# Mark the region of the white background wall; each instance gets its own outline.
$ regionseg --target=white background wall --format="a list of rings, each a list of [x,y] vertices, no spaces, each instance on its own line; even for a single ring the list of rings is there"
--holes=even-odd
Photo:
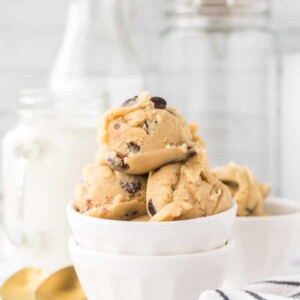
[[[49,72],[54,60],[64,33],[64,26],[67,15],[68,7],[68,0],[0,0],[0,137],[15,121],[16,102],[18,97],[19,90],[23,88],[38,88],[46,86]],[[131,13],[135,18],[131,25],[135,41],[141,41],[146,35],[150,42],[139,52],[141,60],[146,61],[149,57],[148,69],[151,69],[151,48],[155,43],[154,41],[153,28],[157,28],[157,15],[155,12],[155,8],[159,7],[160,0],[133,0],[136,4]]]
[[[37,87],[44,86],[47,78],[49,68],[53,62],[58,46],[61,40],[67,7],[67,1],[59,0],[44,1],[38,0],[1,0],[0,3],[0,136],[14,123],[15,119],[16,102],[19,89],[26,87]]]
[[[46,85],[49,72],[54,60],[63,35],[64,25],[68,7],[68,0],[0,0],[0,136],[12,123],[12,118],[11,114],[15,111],[18,92],[20,88],[41,87]],[[134,35],[134,39],[138,41],[145,37],[152,39],[145,48],[139,51],[140,56],[144,61],[151,57],[152,48],[155,47],[155,43],[153,33],[158,29],[157,20],[158,19],[156,10],[160,9],[160,3],[165,0],[133,0],[137,6],[132,13],[136,19],[132,24],[132,28]],[[300,40],[294,37],[300,28],[300,21],[298,21],[300,10],[300,1],[294,0],[273,0],[274,16],[276,20],[276,24],[282,29],[289,32],[289,36],[284,38],[284,48],[290,50],[294,51],[300,50]]]
[[[290,0],[273,0],[273,9],[274,25],[279,31],[279,35],[282,54],[281,95],[281,155],[279,163],[281,164],[281,189],[282,195],[288,198],[296,199],[300,201],[300,188],[299,190],[300,174],[299,170],[300,168],[300,104],[300,18],[300,1]]]
[[[16,103],[19,90],[23,88],[38,88],[46,86],[49,72],[62,39],[65,19],[67,14],[68,0],[0,0],[0,138],[6,130],[14,124],[16,119]],[[281,45],[285,53],[283,69],[283,96],[282,101],[284,110],[282,111],[284,135],[282,138],[284,159],[283,163],[285,172],[283,176],[285,184],[284,190],[286,195],[291,196],[296,193],[289,188],[290,178],[294,172],[299,173],[300,162],[298,158],[300,149],[300,117],[300,82],[298,83],[300,64],[300,1],[294,0],[273,0],[274,15],[275,25],[281,30]],[[139,55],[146,65],[147,70],[154,68],[151,58],[151,52],[156,45],[155,40],[155,33],[159,28],[159,17],[157,12],[163,0],[133,0],[136,4],[133,14],[137,17],[132,24],[133,38],[139,45]],[[299,180],[293,180],[293,190],[297,188]]]

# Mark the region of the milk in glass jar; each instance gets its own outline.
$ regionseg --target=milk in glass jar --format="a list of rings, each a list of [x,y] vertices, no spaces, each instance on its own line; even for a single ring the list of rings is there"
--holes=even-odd
[[[83,167],[89,162],[93,162],[96,149],[97,116],[105,109],[105,99],[101,97],[91,97],[87,99],[85,95],[66,93],[53,93],[46,91],[26,91],[21,94],[19,105],[19,124],[5,135],[3,143],[2,169],[4,208],[4,223],[6,234],[6,251],[10,259],[19,266],[39,266],[51,271],[70,263],[67,246],[67,240],[70,233],[66,215],[66,206],[72,199],[74,188],[79,181]]]

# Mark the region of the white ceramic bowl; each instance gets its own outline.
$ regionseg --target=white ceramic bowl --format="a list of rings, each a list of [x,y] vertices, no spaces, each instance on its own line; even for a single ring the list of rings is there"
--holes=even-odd
[[[236,211],[236,205],[234,202],[232,207],[224,212],[211,216],[189,220],[168,222],[131,222],[101,219],[87,216],[76,212],[70,204],[67,209],[69,221],[74,234],[75,238],[79,245],[89,249],[107,253],[117,254],[140,255],[169,255],[195,253],[206,251],[223,246],[230,239],[234,223]]]
[[[234,238],[236,241],[236,245],[234,253],[234,259],[226,280],[225,285],[232,287],[242,287],[251,282],[263,279],[275,275],[279,272],[296,256],[300,256],[300,202],[295,202],[283,199],[269,199],[266,203],[266,211],[270,213],[270,216],[256,217],[237,217],[234,229]]]
[[[69,246],[71,257],[81,284],[89,300],[98,300],[100,299],[111,300],[197,300],[201,292],[207,289],[212,289],[220,287],[224,279],[230,260],[234,245],[233,241],[228,242],[225,246],[211,251],[186,255],[160,256],[138,256],[116,255],[103,253],[86,249],[78,245],[72,236],[69,241]]]

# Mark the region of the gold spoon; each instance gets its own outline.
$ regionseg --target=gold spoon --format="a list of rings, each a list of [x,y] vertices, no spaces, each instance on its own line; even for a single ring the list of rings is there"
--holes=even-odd
[[[71,266],[66,268],[62,269],[51,275],[40,285],[36,291],[35,296],[35,300],[87,300],[82,289],[74,268]]]
[[[7,279],[0,290],[0,296],[5,300],[34,300],[34,294],[37,288],[44,279],[49,275],[41,269],[37,268],[29,267],[30,268],[23,269],[19,271]]]

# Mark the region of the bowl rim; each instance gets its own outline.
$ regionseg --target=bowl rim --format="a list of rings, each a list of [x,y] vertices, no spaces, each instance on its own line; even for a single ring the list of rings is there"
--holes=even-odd
[[[276,197],[270,197],[266,199],[266,204],[272,204],[279,205],[282,207],[294,208],[298,209],[296,211],[287,213],[274,215],[258,216],[237,216],[236,221],[237,222],[265,222],[278,220],[282,220],[293,217],[300,218],[300,205],[299,201]]]
[[[84,252],[89,255],[96,256],[100,256],[107,258],[130,259],[141,260],[166,259],[164,260],[171,259],[181,258],[182,259],[195,257],[200,256],[204,257],[210,255],[234,250],[236,243],[235,239],[231,238],[227,240],[225,244],[217,248],[212,249],[208,251],[197,252],[184,254],[164,255],[136,255],[124,254],[108,253],[90,249],[80,245],[77,243],[74,233],[69,238],[68,244],[69,248],[76,248],[76,251]]]
[[[198,222],[208,222],[212,219],[219,218],[223,217],[225,215],[229,215],[233,212],[235,212],[234,215],[236,215],[237,205],[236,201],[232,200],[232,204],[231,207],[224,211],[213,215],[191,219],[185,220],[168,221],[158,222],[135,222],[120,220],[114,220],[94,217],[83,214],[75,210],[71,201],[67,206],[67,214],[72,215],[84,221],[101,224],[114,224],[126,226],[137,226],[137,224],[144,227],[165,226],[169,224],[192,224]]]

